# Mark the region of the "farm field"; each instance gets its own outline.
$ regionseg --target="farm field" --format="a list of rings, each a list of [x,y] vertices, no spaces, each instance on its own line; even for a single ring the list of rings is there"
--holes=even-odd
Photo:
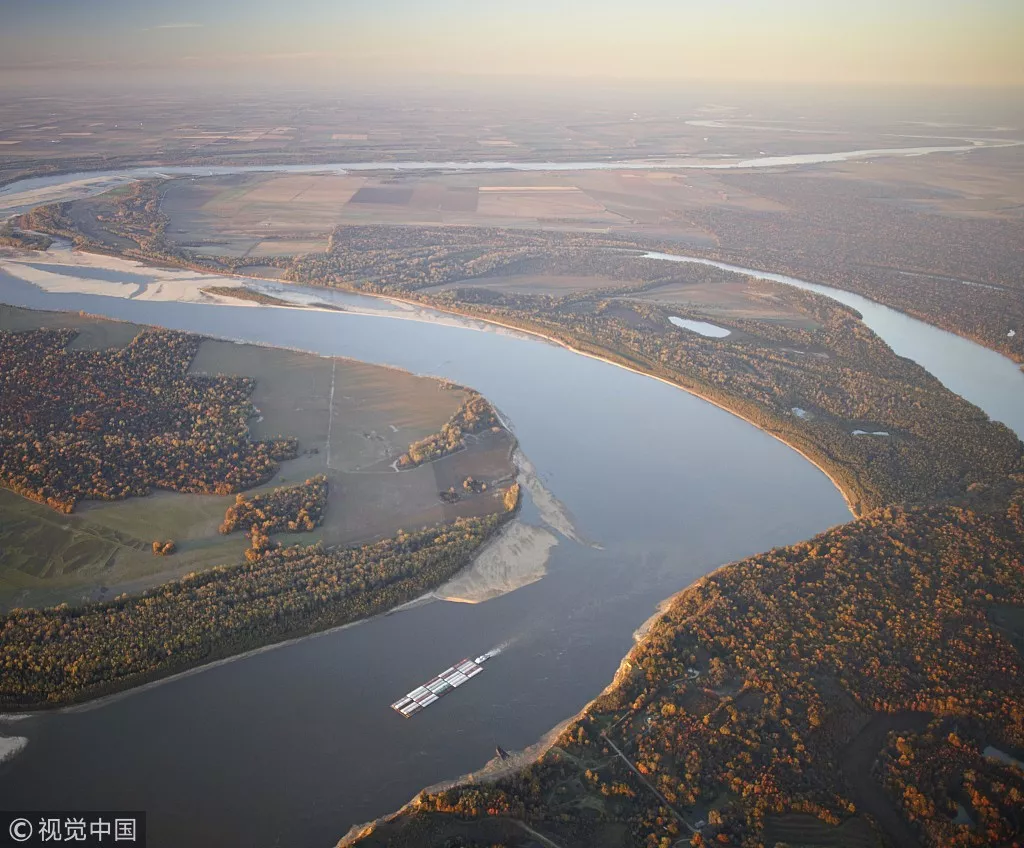
[[[707,247],[717,242],[707,229],[692,224],[686,211],[710,205],[755,212],[778,211],[785,208],[740,190],[726,190],[716,178],[705,174],[671,174],[655,171],[629,172],[581,172],[455,173],[421,176],[258,173],[171,179],[160,187],[160,213],[167,219],[163,234],[168,246],[219,259],[250,259],[257,274],[280,275],[271,259],[327,251],[331,232],[341,225],[448,226],[543,230],[636,236]],[[102,196],[71,202],[68,213],[74,228],[93,241],[117,251],[133,245],[106,223],[117,219],[114,203],[127,189],[121,186]]]
[[[327,235],[337,222],[342,210],[364,182],[362,178],[328,175],[275,175],[258,174],[198,179],[171,180],[162,190],[161,211],[169,218],[165,236],[173,245],[192,246],[209,255],[262,257],[321,251],[327,246]]]
[[[191,373],[246,375],[257,380],[251,401],[259,413],[249,422],[250,438],[262,439],[284,434],[299,439],[298,458],[282,462],[278,474],[246,495],[296,483],[325,473],[331,486],[324,522],[311,533],[283,534],[275,539],[284,543],[357,544],[465,516],[481,516],[501,509],[500,497],[492,491],[465,495],[454,505],[440,501],[439,491],[460,485],[467,476],[489,482],[512,481],[511,435],[486,433],[469,440],[465,450],[405,472],[396,473],[390,465],[413,443],[438,431],[469,395],[463,390],[392,369],[261,347],[206,339],[192,363]],[[190,572],[240,561],[248,542],[243,534],[221,535],[217,530],[235,496],[155,491],[148,496],[110,502],[84,501],[69,516],[0,489],[0,609],[111,598],[123,592],[134,593]],[[78,329],[72,347],[97,350],[126,345],[142,329],[135,325],[67,314],[44,313],[1,307],[0,330],[17,331],[43,327]],[[173,556],[153,556],[152,539],[175,539],[177,550]]]
[[[502,227],[607,231],[628,221],[569,180],[544,175],[549,185],[535,185],[536,175],[480,175],[469,185],[465,175],[424,179],[303,174],[258,174],[171,180],[162,189],[161,211],[168,217],[166,236],[170,244],[213,256],[254,259],[325,251],[328,235],[337,226],[348,224],[436,225]],[[101,209],[101,202],[77,201],[78,217],[86,217]],[[496,178],[507,185],[487,185]]]

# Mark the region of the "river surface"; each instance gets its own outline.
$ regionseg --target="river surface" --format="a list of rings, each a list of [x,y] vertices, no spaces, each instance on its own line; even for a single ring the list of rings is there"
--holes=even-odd
[[[719,565],[777,545],[800,540],[850,518],[841,497],[824,475],[792,450],[734,416],[661,382],[516,334],[411,320],[396,306],[394,316],[137,300],[92,294],[48,293],[0,271],[0,302],[42,309],[79,311],[217,336],[387,364],[464,383],[481,391],[502,410],[546,485],[570,509],[585,545],[560,537],[543,580],[479,606],[433,601],[358,625],[268,650],[83,708],[0,723],[0,732],[28,738],[26,749],[0,766],[0,796],[10,808],[148,810],[151,846],[329,846],[352,824],[392,811],[426,785],[476,769],[493,755],[494,745],[522,749],[579,709],[609,682],[636,629],[663,599]],[[1001,356],[947,333],[923,342],[931,328],[856,295],[706,260],[695,260],[816,290],[852,304],[896,351],[916,359],[953,388],[1022,433],[1024,422],[998,410],[998,397],[1015,393],[1020,370],[1002,371],[991,393],[974,390]],[[471,683],[411,720],[400,719],[387,704],[464,655],[473,656],[500,645],[503,649]],[[387,311],[386,301],[317,291],[306,297]],[[945,344],[964,343],[942,374]],[[522,519],[537,524],[541,518],[528,502]],[[884,312],[904,320],[886,328]],[[959,372],[969,384],[955,389]]]
[[[439,324],[339,312],[141,301],[83,294],[49,294],[10,276],[0,276],[0,301],[37,308],[75,310],[217,336],[346,356],[444,377],[475,387],[500,407],[547,486],[573,513],[579,535],[601,548],[560,539],[543,580],[479,606],[438,601],[224,664],[88,708],[31,717],[0,727],[30,740],[24,751],[0,767],[0,794],[6,806],[60,809],[147,809],[152,846],[330,845],[354,823],[389,812],[431,783],[476,769],[493,755],[494,745],[522,749],[579,709],[608,683],[639,626],[663,599],[719,565],[782,543],[795,542],[850,518],[841,496],[823,474],[787,447],[734,416],[673,387],[542,341]],[[411,720],[400,719],[387,705],[459,658],[507,645],[477,679]],[[531,506],[523,519],[539,521]]]

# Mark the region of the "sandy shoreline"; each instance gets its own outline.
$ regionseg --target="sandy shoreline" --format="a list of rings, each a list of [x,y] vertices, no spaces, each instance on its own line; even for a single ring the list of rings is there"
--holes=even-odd
[[[538,581],[545,576],[551,548],[558,544],[557,538],[547,530],[526,524],[517,519],[504,526],[497,536],[481,551],[470,565],[434,592],[434,596],[443,601],[475,604],[490,600]]]
[[[0,271],[51,294],[82,294],[154,302],[172,302],[256,308],[299,309],[323,312],[345,312],[367,316],[436,323],[481,331],[494,331],[498,326],[521,339],[533,335],[525,331],[408,300],[381,295],[324,288],[321,300],[301,290],[317,288],[223,272],[199,272],[188,269],[153,266],[138,260],[74,249],[63,240],[45,251],[32,251],[0,247]],[[258,292],[275,296],[292,294],[295,299],[285,304],[269,304],[205,291],[213,286]],[[339,309],[323,302],[333,293],[383,301],[394,308],[375,308],[348,303]],[[76,276],[106,271],[129,279],[123,281]]]

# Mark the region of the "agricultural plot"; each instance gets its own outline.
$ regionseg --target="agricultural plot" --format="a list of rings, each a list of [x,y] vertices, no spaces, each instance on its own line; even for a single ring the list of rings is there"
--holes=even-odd
[[[609,214],[603,205],[575,186],[552,185],[548,186],[489,186],[481,188],[478,212],[481,216],[496,218],[523,218],[541,221],[548,219],[575,219],[591,222],[613,222],[617,217]]]
[[[233,257],[252,256],[256,258],[318,251],[326,248],[328,233],[340,219],[341,211],[363,184],[363,178],[328,175],[256,175],[173,180],[164,187],[161,210],[168,216],[167,238],[173,244],[192,248],[201,253]]]
[[[167,236],[175,244],[212,256],[260,258],[323,251],[327,235],[336,225],[355,224],[471,226],[621,233],[709,246],[715,244],[714,236],[694,219],[693,210],[714,206],[759,213],[785,210],[783,205],[738,188],[725,186],[716,176],[691,172],[683,174],[639,170],[634,172],[581,172],[570,175],[538,172],[498,173],[455,173],[424,176],[365,176],[316,174],[255,174],[172,180],[163,189],[162,211],[169,217]]]
[[[636,285],[608,277],[592,275],[513,274],[480,277],[424,288],[425,292],[436,292],[453,289],[472,288],[512,294],[565,296],[572,293],[597,290],[617,286]]]
[[[536,184],[537,174],[500,174],[502,184],[491,184],[497,177],[489,174],[432,176],[420,179],[406,178],[295,174],[252,174],[171,180],[162,189],[161,211],[168,216],[167,239],[174,245],[212,256],[258,258],[324,251],[328,233],[339,224],[446,225],[587,230],[605,231],[631,222],[577,185],[546,174],[548,184]],[[96,224],[86,221],[78,223],[85,229]],[[78,214],[88,219],[88,208]]]

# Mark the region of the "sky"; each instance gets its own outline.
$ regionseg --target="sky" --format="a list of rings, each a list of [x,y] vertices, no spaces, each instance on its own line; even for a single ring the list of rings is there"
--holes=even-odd
[[[247,77],[323,83],[415,79],[424,75],[474,77],[491,75],[566,78],[938,85],[1024,85],[1024,0],[627,0],[270,0],[0,0],[0,80],[8,83],[41,79],[87,80],[93,76],[172,80],[178,75],[214,79]]]

